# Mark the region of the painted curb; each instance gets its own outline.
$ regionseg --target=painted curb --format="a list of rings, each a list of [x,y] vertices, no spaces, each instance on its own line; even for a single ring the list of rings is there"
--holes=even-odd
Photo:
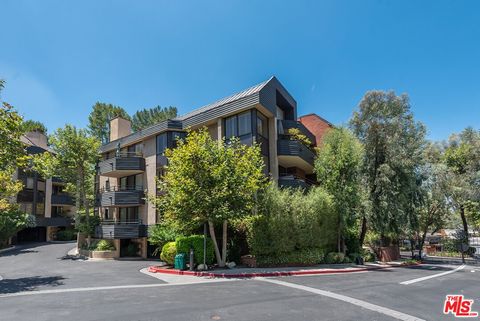
[[[175,275],[181,275],[202,277],[223,278],[245,278],[290,276],[311,275],[328,274],[349,273],[353,273],[399,267],[406,267],[414,265],[420,265],[420,263],[414,264],[395,265],[375,266],[362,268],[340,269],[337,270],[333,269],[309,270],[291,271],[278,271],[274,272],[252,273],[238,273],[234,274],[197,271],[185,271],[161,268],[156,266],[149,266],[148,271],[152,273],[159,273]]]
[[[0,250],[0,254],[6,252],[13,250],[17,248],[17,246],[11,246],[7,248],[5,248]]]

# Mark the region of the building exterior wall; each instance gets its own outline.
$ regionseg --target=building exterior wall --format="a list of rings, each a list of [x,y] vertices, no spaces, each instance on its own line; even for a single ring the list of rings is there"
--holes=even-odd
[[[156,143],[156,137],[152,137],[143,142],[143,155],[145,159],[146,164],[146,168],[143,181],[144,183],[144,189],[146,190],[146,194],[154,196],[156,192],[156,174],[157,170]],[[144,207],[146,211],[145,215],[144,222],[149,225],[156,224],[156,209],[154,205],[150,202],[146,202]]]
[[[312,133],[313,133],[316,139],[317,147],[321,142],[323,137],[329,129],[333,128],[333,125],[324,119],[319,116],[315,114],[310,114],[303,116],[299,117],[299,121]]]

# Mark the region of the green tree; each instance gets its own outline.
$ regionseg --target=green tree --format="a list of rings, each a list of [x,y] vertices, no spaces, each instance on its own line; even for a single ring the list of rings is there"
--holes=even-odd
[[[356,137],[347,128],[336,128],[331,130],[325,135],[319,148],[317,157],[315,161],[315,172],[319,183],[329,194],[333,196],[333,202],[338,221],[337,224],[337,251],[345,253],[345,235],[347,231],[355,222],[358,217],[358,212],[361,205],[360,169],[363,159],[363,147]]]
[[[78,129],[71,125],[67,125],[63,128],[58,129],[50,137],[50,142],[53,153],[45,153],[35,156],[34,162],[36,170],[46,177],[59,177],[68,184],[70,191],[75,195],[77,211],[75,219],[76,225],[81,223],[80,212],[85,212],[85,224],[89,226],[90,214],[90,210],[93,200],[93,185],[95,173],[95,167],[98,157],[98,150],[100,143],[96,137],[92,136],[84,129]],[[88,235],[90,243],[91,232]]]
[[[470,216],[474,221],[478,215],[480,199],[480,182],[479,178],[480,168],[480,132],[471,128],[467,128],[459,134],[455,134],[451,136],[444,154],[444,160],[453,175],[451,192],[450,197],[453,207],[459,212],[462,222],[464,235],[468,235],[468,217]]]
[[[13,202],[17,194],[23,188],[22,183],[14,178],[17,168],[26,166],[28,158],[25,151],[25,146],[21,141],[21,137],[24,133],[22,122],[22,117],[15,111],[13,107],[6,102],[2,102],[0,109],[0,247],[4,246],[8,241],[10,237],[23,228],[34,225],[34,221],[31,216],[20,211],[18,205]],[[0,81],[0,92],[4,85],[4,81]]]
[[[109,124],[110,120],[116,117],[121,117],[130,120],[130,117],[125,110],[121,107],[110,104],[100,102],[96,102],[89,116],[89,123],[88,127],[91,134],[92,135],[97,138],[100,142],[105,143],[109,141]]]
[[[224,266],[226,262],[227,230],[228,221],[251,214],[255,206],[256,194],[265,184],[267,179],[263,173],[264,165],[259,146],[247,146],[242,144],[236,139],[230,140],[227,144],[225,140],[217,141],[211,138],[207,130],[204,128],[198,131],[190,131],[185,140],[179,140],[177,148],[165,152],[170,162],[160,187],[164,191],[157,201],[166,219],[197,226],[204,223],[208,222],[211,238],[214,244],[216,258],[219,266]],[[220,253],[215,234],[215,224],[223,224],[223,233],[222,252]]]
[[[165,120],[175,118],[177,115],[177,108],[172,106],[163,108],[159,106],[155,106],[157,107],[147,109],[143,109],[138,111],[133,115],[132,120],[132,130],[135,132]]]
[[[27,120],[23,122],[23,128],[24,132],[28,132],[35,131],[43,133],[45,136],[47,133],[47,129],[45,125],[41,122],[32,120]]]
[[[369,225],[379,233],[384,244],[388,241],[387,235],[397,236],[401,230],[408,222],[408,215],[412,205],[412,197],[418,187],[416,183],[416,171],[422,160],[422,154],[425,141],[425,126],[419,122],[415,121],[410,109],[410,103],[407,95],[396,96],[394,92],[372,91],[366,93],[359,105],[359,110],[354,112],[350,124],[354,132],[364,145],[365,155],[363,169],[366,179],[371,212]],[[366,227],[366,217],[363,218],[362,226]],[[365,235],[365,231],[362,231],[361,235]]]

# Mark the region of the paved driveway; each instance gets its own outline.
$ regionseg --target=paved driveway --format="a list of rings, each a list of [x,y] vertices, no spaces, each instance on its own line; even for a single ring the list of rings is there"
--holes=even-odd
[[[73,244],[40,244],[0,256],[0,275],[5,279],[0,282],[0,320],[52,320],[56,319],[81,320],[221,320],[309,320],[455,320],[452,315],[443,315],[442,310],[445,294],[463,294],[466,298],[475,299],[474,310],[480,311],[480,268],[473,267],[429,265],[406,268],[396,268],[358,273],[243,280],[199,280],[206,283],[193,283],[192,279],[160,279],[138,272],[152,263],[143,261],[114,261],[102,262],[72,261],[63,257]]]

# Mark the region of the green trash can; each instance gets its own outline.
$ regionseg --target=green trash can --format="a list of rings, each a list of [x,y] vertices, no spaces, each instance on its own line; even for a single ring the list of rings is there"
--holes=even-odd
[[[186,254],[184,253],[180,253],[175,256],[174,264],[174,268],[180,270],[186,270]]]

